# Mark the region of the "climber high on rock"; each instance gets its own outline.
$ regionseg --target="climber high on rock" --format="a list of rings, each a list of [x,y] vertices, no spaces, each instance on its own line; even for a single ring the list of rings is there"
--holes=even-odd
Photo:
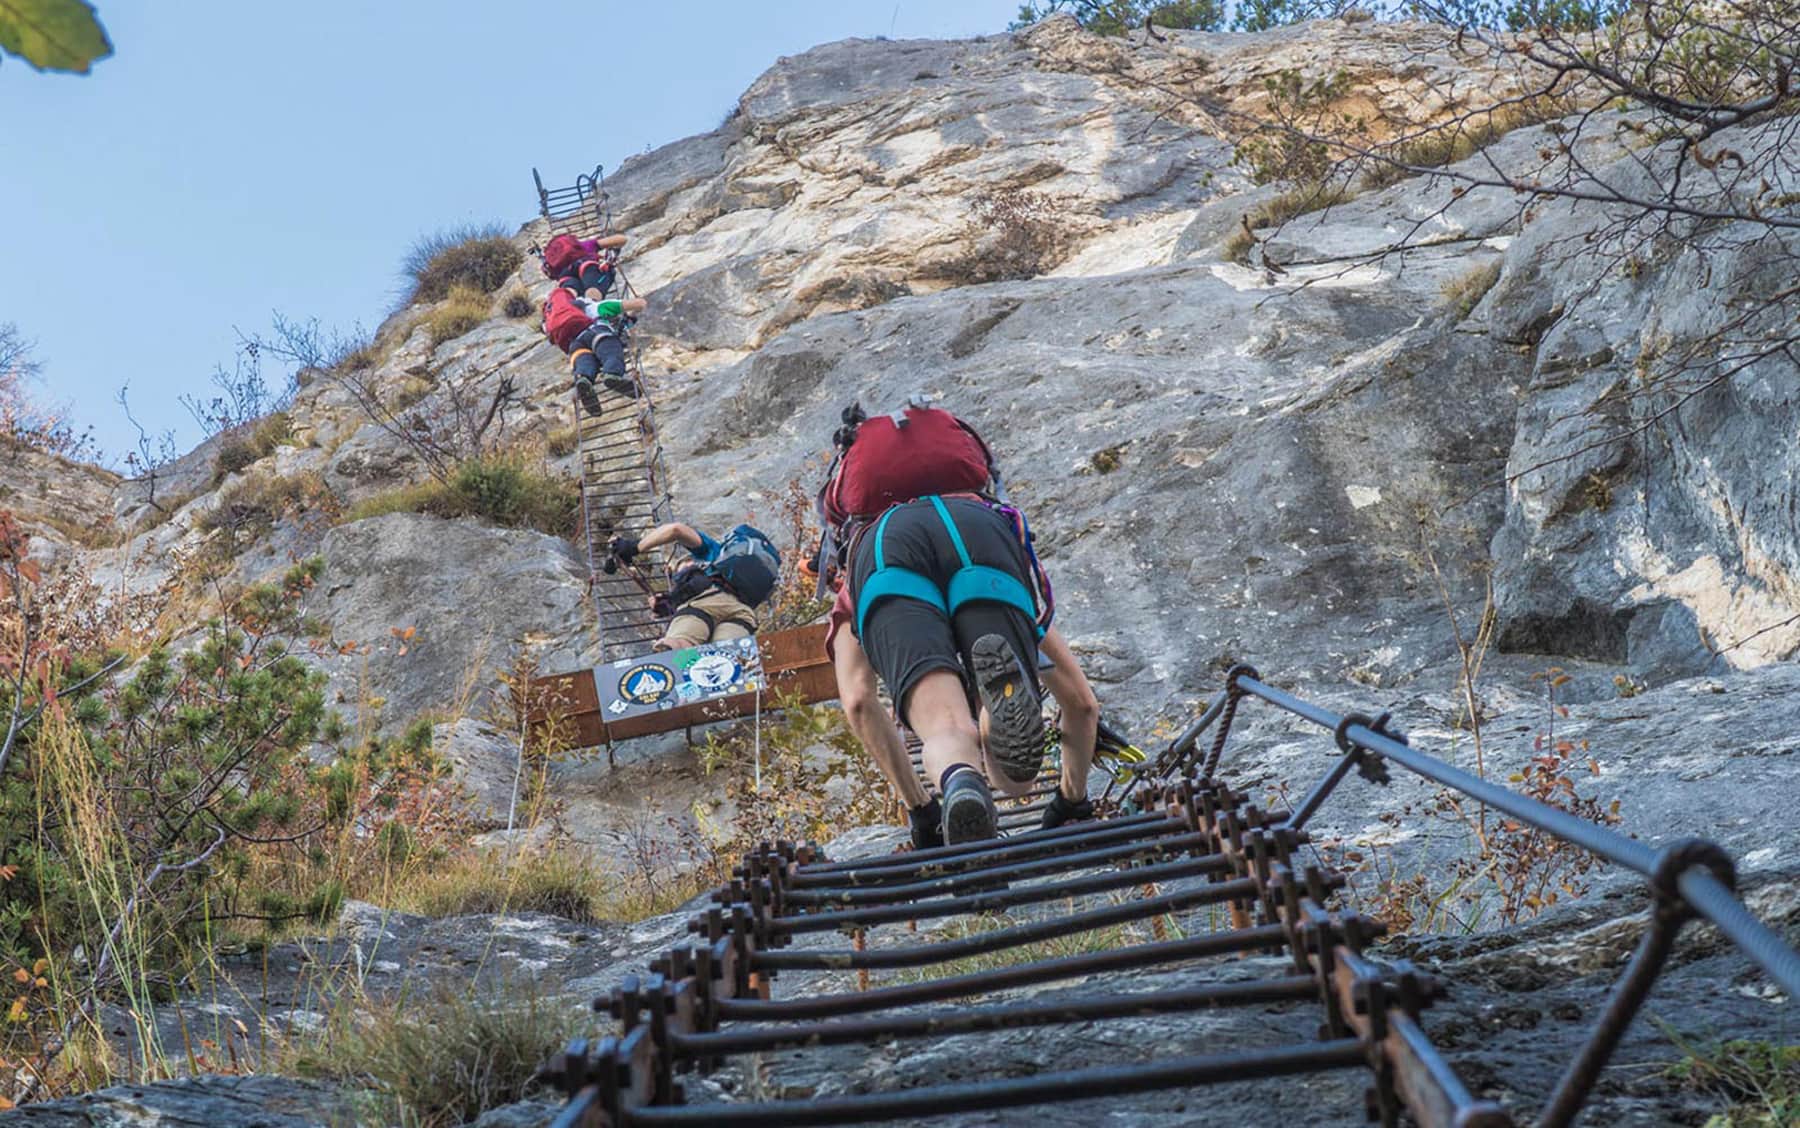
[[[541,253],[541,267],[545,275],[574,294],[596,300],[605,299],[615,281],[617,257],[627,240],[621,233],[584,240],[569,234],[558,234],[548,242]]]
[[[1049,582],[1037,562],[1023,515],[998,500],[1000,479],[989,449],[972,428],[943,409],[911,405],[891,415],[868,417],[858,405],[845,410],[835,441],[839,451],[818,503],[829,533],[816,569],[840,577],[827,640],[848,722],[909,809],[914,844],[922,848],[992,837],[998,829],[991,788],[1024,794],[1041,769],[1045,748],[1039,684],[1039,652],[1051,663],[1041,680],[1062,706],[1063,772],[1061,786],[1043,815],[1046,828],[1094,814],[1085,789],[1094,753],[1098,703],[1072,652],[1054,626]],[[890,688],[899,720],[921,736],[926,773],[939,782],[941,800],[932,800],[913,773],[899,734],[876,698],[876,673]]]
[[[647,307],[644,299],[635,298],[596,301],[581,297],[561,285],[552,289],[543,304],[543,328],[548,338],[569,355],[577,391],[587,411],[598,416],[602,408],[595,389],[595,377],[600,376],[605,387],[621,395],[635,397],[639,394],[636,382],[628,376],[625,351],[629,341],[629,328]]]

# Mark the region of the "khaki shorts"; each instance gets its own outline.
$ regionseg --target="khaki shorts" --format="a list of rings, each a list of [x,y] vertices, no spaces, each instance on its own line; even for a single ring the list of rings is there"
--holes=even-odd
[[[708,642],[740,639],[754,634],[754,628],[742,624],[756,624],[755,610],[735,597],[722,591],[712,591],[677,608],[663,638],[658,641],[655,648],[665,650],[684,649]],[[691,609],[703,612],[714,621],[710,625],[706,618],[690,613]]]

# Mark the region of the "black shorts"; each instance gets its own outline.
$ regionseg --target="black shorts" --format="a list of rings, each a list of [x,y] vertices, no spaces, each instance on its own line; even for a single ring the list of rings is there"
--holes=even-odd
[[[975,641],[987,633],[1006,636],[1032,677],[1036,678],[1037,634],[1035,622],[1017,607],[993,602],[971,602],[958,609],[952,622],[938,608],[910,598],[887,598],[872,609],[858,636],[869,661],[890,690],[903,724],[910,691],[922,676],[940,668],[958,674],[970,695],[972,716],[975,698],[968,657]],[[941,518],[929,501],[919,500],[895,508],[887,519],[882,539],[885,563],[918,572],[944,590],[962,563]],[[945,502],[973,563],[997,568],[1015,576],[1031,587],[1030,562],[1009,521],[980,502],[949,498]],[[858,539],[851,561],[851,598],[855,606],[874,567],[876,524]]]

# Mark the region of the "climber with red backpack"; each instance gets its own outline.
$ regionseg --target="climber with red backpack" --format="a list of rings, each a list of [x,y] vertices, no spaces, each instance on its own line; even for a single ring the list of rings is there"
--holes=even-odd
[[[541,252],[541,268],[545,276],[574,294],[596,300],[604,299],[614,283],[618,253],[628,240],[621,234],[606,235],[595,239],[580,239],[570,234],[558,234],[550,239]]]
[[[677,569],[669,592],[652,597],[657,616],[671,619],[664,635],[653,645],[656,650],[678,650],[713,642],[749,637],[759,628],[755,609],[770,599],[779,584],[781,555],[764,532],[742,523],[718,541],[686,524],[675,522],[658,526],[639,537],[615,536],[609,546],[612,557],[630,566],[640,552],[676,543],[687,549],[689,557]]]
[[[629,328],[646,308],[644,299],[635,298],[595,301],[578,296],[570,290],[560,286],[551,289],[542,306],[543,326],[546,336],[569,356],[577,391],[590,414],[599,415],[602,409],[594,386],[597,376],[606,388],[629,398],[640,394],[635,381],[627,374],[626,355]]]
[[[1052,625],[1054,602],[1022,514],[999,501],[999,477],[991,452],[973,429],[950,413],[916,401],[889,416],[869,416],[853,405],[835,439],[839,451],[818,501],[828,535],[813,570],[842,577],[827,641],[848,721],[908,807],[915,845],[922,847],[991,837],[997,830],[991,787],[1021,794],[1038,775],[1044,751],[1038,660],[1040,646],[1052,664],[1042,683],[1063,705],[1064,778],[1043,817],[1046,827],[1093,815],[1085,783],[1093,755],[1099,704],[1066,643]],[[931,800],[912,771],[897,732],[874,699],[877,672],[892,694],[899,719],[921,737],[927,774],[938,782],[941,799]]]

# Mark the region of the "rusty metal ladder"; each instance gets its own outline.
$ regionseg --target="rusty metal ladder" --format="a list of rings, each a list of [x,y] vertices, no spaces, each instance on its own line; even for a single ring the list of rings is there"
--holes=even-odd
[[[1572,1128],[1689,923],[1704,920],[1790,998],[1800,997],[1800,955],[1737,897],[1734,862],[1718,845],[1686,838],[1655,847],[1475,776],[1412,747],[1384,715],[1339,714],[1263,682],[1252,667],[1234,666],[1214,703],[1131,781],[1107,818],[910,853],[833,862],[813,846],[766,842],[749,853],[676,945],[594,1004],[617,1022],[617,1034],[572,1042],[540,1074],[569,1096],[554,1128],[847,1124],[973,1112],[1328,1071],[1359,1071],[1367,1080],[1367,1113],[1388,1128],[1512,1128],[1515,1112],[1472,1092],[1427,1035],[1422,1016],[1447,986],[1404,960],[1383,961],[1369,950],[1383,926],[1336,903],[1347,878],[1311,852],[1307,824],[1351,773],[1385,785],[1396,768],[1453,790],[1646,879],[1652,904],[1644,934],[1581,1045],[1532,1121],[1536,1128]],[[1280,1008],[1299,1019],[1318,1006],[1316,1035],[1229,1043],[1218,1052],[1184,1053],[1177,1047],[1115,1061],[1076,1061],[1047,1071],[851,1092],[720,1100],[720,1090],[686,1084],[681,1076],[769,1053],[812,1060],[819,1049],[1232,1007]],[[1340,754],[1291,809],[1265,810],[1217,777],[1239,704],[1254,700],[1330,734]],[[1149,928],[1092,952],[1045,952],[1042,942],[1127,924]],[[999,925],[926,939],[895,927],[962,915]],[[815,978],[782,998],[772,988],[783,972],[841,974],[855,970],[857,983]],[[1215,978],[1203,974],[1207,963],[1255,953],[1284,957]],[[951,973],[871,985],[867,972],[935,967]],[[1147,990],[1132,985],[1138,972],[1178,967],[1182,980]],[[1005,952],[1016,955],[964,972],[958,961]],[[1054,997],[1006,992],[1068,982]],[[848,933],[849,949],[807,939]],[[1304,1023],[1287,1022],[1280,1033],[1300,1036]],[[1094,982],[1099,972],[1131,977]]]
[[[626,369],[641,391],[637,400],[601,389],[602,412],[596,416],[586,411],[571,387],[570,399],[579,438],[583,525],[590,582],[605,662],[643,653],[664,630],[650,606],[652,592],[667,591],[668,575],[665,563],[651,568],[645,576],[626,569],[606,570],[610,540],[617,535],[635,535],[671,519],[672,498],[663,450],[658,436],[651,388],[643,370],[640,347],[635,332],[628,341]],[[547,189],[535,167],[532,171],[541,213],[551,234],[570,234],[587,240],[611,231],[611,213],[601,165],[564,188]],[[616,271],[619,297],[638,296],[621,266]]]

